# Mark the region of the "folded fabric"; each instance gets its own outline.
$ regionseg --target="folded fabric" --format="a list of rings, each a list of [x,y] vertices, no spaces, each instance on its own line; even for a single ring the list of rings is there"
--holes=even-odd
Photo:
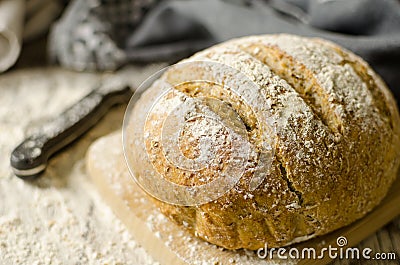
[[[0,0],[0,73],[7,70],[15,64],[19,56],[23,42],[27,42],[44,35],[48,30],[53,21],[59,16],[64,5],[61,0]]]
[[[383,77],[398,99],[400,98],[400,1],[396,0],[268,0],[173,0],[167,1],[147,0],[127,0],[123,1],[103,0],[74,0],[60,21],[54,26],[50,38],[51,56],[63,65],[80,70],[112,70],[126,63],[132,62],[175,61],[216,43],[240,36],[273,33],[289,33],[307,36],[315,36],[331,40],[349,49],[363,57]]]
[[[144,15],[151,9],[157,1],[149,0],[76,0],[70,3],[60,20],[54,24],[49,36],[49,47],[50,59],[54,61],[58,61],[61,65],[78,70],[114,70],[129,60],[127,54],[124,49],[124,43],[134,31],[134,30],[144,19]]]
[[[21,49],[22,27],[24,18],[25,8],[25,4],[24,0],[0,0],[0,72],[4,71],[11,67],[15,63],[18,58]]]

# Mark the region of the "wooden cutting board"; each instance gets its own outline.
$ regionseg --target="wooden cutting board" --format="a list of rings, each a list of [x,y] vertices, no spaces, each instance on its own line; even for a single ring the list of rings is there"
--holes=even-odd
[[[127,227],[136,240],[147,249],[148,253],[161,263],[166,265],[175,264],[261,264],[328,264],[331,260],[327,254],[323,259],[293,260],[288,259],[284,260],[276,258],[272,259],[262,259],[257,256],[256,252],[245,250],[232,251],[223,249],[195,237],[180,228],[160,213],[151,202],[129,174],[123,155],[122,138],[120,131],[99,139],[90,146],[87,156],[87,170],[102,196],[114,212]],[[337,237],[344,236],[347,240],[347,244],[344,248],[354,246],[383,226],[395,217],[400,214],[400,179],[398,178],[392,187],[387,196],[377,208],[367,216],[351,225],[324,236],[317,238],[292,246],[300,250],[305,247],[314,247],[317,252],[324,247],[337,247]]]

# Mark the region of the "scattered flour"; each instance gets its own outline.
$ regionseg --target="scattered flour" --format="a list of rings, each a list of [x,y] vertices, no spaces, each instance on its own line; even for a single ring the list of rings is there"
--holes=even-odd
[[[71,264],[130,264],[134,265],[157,264],[131,236],[126,229],[102,200],[85,172],[84,158],[87,148],[94,139],[120,127],[124,108],[117,108],[107,115],[106,119],[79,141],[50,161],[46,174],[35,182],[26,182],[15,177],[12,173],[9,163],[10,152],[37,123],[57,114],[89,92],[99,80],[100,76],[95,74],[80,74],[56,68],[37,68],[26,70],[16,70],[0,76],[0,154],[1,158],[0,163],[0,265]]]

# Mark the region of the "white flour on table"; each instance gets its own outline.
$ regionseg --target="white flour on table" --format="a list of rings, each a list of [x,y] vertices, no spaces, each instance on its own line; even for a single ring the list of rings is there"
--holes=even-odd
[[[94,139],[120,128],[124,107],[115,108],[92,130],[81,139],[51,160],[45,173],[40,179],[32,183],[16,178],[13,174],[9,165],[10,152],[23,138],[27,131],[40,122],[56,115],[86,94],[98,83],[100,75],[76,73],[57,68],[35,68],[37,69],[16,70],[0,76],[0,158],[0,229],[0,265],[27,264],[130,264],[134,265],[157,264],[140,245],[135,242],[126,229],[114,215],[111,210],[101,199],[95,188],[86,174],[84,159],[87,148]],[[136,84],[148,75],[137,71],[132,72]],[[155,72],[152,68],[149,73]]]

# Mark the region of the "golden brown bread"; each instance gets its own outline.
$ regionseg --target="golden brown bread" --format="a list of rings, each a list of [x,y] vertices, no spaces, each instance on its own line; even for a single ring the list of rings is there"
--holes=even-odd
[[[258,166],[262,141],[261,125],[255,114],[256,103],[243,100],[252,96],[235,93],[225,86],[233,76],[218,67],[212,70],[199,67],[184,66],[170,69],[144,93],[135,106],[137,119],[146,119],[144,132],[161,137],[168,106],[160,104],[150,115],[145,110],[156,101],[157,94],[168,84],[174,84],[176,92],[171,93],[169,97],[202,98],[216,99],[226,103],[229,109],[213,109],[212,103],[205,103],[210,108],[235,123],[238,118],[244,125],[248,140],[254,152],[250,153],[239,182],[223,196],[211,202],[197,206],[180,206],[154,200],[164,214],[196,235],[212,243],[230,249],[244,248],[257,249],[267,244],[271,247],[284,246],[333,231],[362,217],[379,203],[395,178],[399,164],[400,140],[400,119],[395,101],[384,83],[362,59],[348,51],[328,41],[287,35],[266,35],[236,39],[207,49],[192,56],[186,62],[202,61],[215,62],[232,67],[244,74],[257,85],[257,91],[250,91],[254,98],[262,98],[266,103],[260,103],[273,121],[274,130],[271,134],[274,151],[271,163],[266,169],[263,182],[254,190],[249,189],[249,184]],[[133,174],[140,174],[144,170],[154,170],[164,176],[168,181],[187,186],[202,185],[217,178],[219,173],[229,168],[234,145],[226,130],[211,121],[188,117],[179,135],[179,149],[187,159],[194,159],[200,155],[200,138],[205,137],[210,145],[214,145],[213,163],[196,171],[185,170],[171,162],[163,149],[163,143],[147,137],[142,150],[133,139],[129,144],[128,150],[139,153],[151,162],[152,169],[144,164],[133,161]],[[132,127],[126,131],[134,135],[144,128]],[[185,80],[208,80],[200,84]],[[246,85],[237,83],[243,93]]]

